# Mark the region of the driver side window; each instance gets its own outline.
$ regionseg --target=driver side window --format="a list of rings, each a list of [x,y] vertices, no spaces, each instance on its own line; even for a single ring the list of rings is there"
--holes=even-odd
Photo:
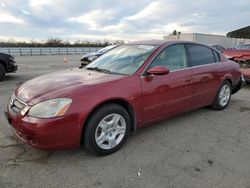
[[[164,66],[168,68],[171,71],[186,68],[187,66],[187,58],[185,46],[182,44],[175,44],[177,45],[172,45],[164,49],[154,60],[150,67],[160,66]]]

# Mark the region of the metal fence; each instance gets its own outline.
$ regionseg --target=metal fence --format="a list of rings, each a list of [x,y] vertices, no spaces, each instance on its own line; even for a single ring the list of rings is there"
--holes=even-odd
[[[82,54],[86,54],[86,53],[98,51],[101,48],[91,47],[83,47],[72,48],[74,47],[66,48],[50,48],[44,47],[46,48],[0,48],[0,52],[3,53],[5,53],[17,56],[33,56],[52,55],[67,55]]]

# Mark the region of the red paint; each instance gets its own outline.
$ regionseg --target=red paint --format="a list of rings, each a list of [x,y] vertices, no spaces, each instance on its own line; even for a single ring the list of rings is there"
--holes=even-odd
[[[165,67],[161,66],[156,66],[152,68],[147,71],[148,74],[157,75],[164,75],[169,74],[170,70]]]
[[[228,50],[224,50],[223,53],[225,56],[233,58],[231,57],[233,57],[235,61],[245,61],[250,60],[250,50],[246,50],[230,49],[226,49]]]
[[[122,100],[128,103],[132,108],[136,118],[136,124],[138,128],[145,126],[153,122],[168,118],[178,114],[186,112],[196,108],[206,106],[211,104],[219,87],[224,80],[229,79],[235,87],[239,82],[241,74],[238,64],[227,60],[222,56],[222,62],[203,66],[184,69],[167,73],[166,68],[158,67],[156,72],[164,72],[164,75],[142,75],[146,68],[153,58],[154,59],[160,50],[175,42],[155,41],[153,43],[158,46],[155,50],[136,73],[132,75],[118,75],[108,74],[80,69],[79,68],[61,71],[42,76],[28,81],[17,88],[15,92],[16,97],[30,105],[33,105],[45,100],[64,97],[71,98],[73,101],[67,113],[62,117],[46,119],[42,119],[18,115],[13,112],[8,108],[6,110],[14,130],[18,136],[21,136],[24,141],[37,148],[46,149],[62,149],[79,147],[81,142],[82,131],[89,115],[99,106],[106,102],[117,100]],[[145,41],[138,44],[150,44],[150,41]]]

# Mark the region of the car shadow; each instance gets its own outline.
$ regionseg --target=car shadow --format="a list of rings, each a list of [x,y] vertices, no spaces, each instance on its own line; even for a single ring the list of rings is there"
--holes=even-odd
[[[65,161],[74,163],[78,159],[90,160],[96,159],[100,158],[89,153],[82,147],[76,149],[66,150],[48,151],[38,150],[22,142],[16,138],[13,134],[9,139],[13,140],[17,143],[7,146],[0,146],[0,148],[11,148],[13,154],[14,152],[14,157],[12,156],[8,159],[9,163],[8,165],[10,166],[14,165],[23,164],[27,162],[32,162],[36,163],[45,164],[43,165],[49,164],[53,161]],[[157,122],[145,127],[138,129],[136,133],[132,133],[129,137],[126,144],[117,152],[107,156],[102,157],[105,158],[111,158],[115,155],[120,155],[125,152],[126,154],[126,149],[131,150],[134,144],[132,143],[138,143],[142,139],[149,134],[157,135],[159,132],[166,131],[171,127],[174,126],[186,126],[188,125],[182,124],[183,125],[178,124],[178,119],[188,119],[195,115],[198,116],[209,111],[205,108],[201,109],[195,110],[169,119]]]
[[[221,114],[228,113],[227,109],[234,109],[235,104],[240,102],[236,100],[232,100],[228,107],[225,111],[214,111],[208,108],[202,108],[198,109],[157,122],[145,127],[140,128],[136,132],[131,134],[125,143],[119,151],[110,155],[101,158],[106,158],[111,159],[116,156],[128,155],[129,152],[133,151],[136,146],[137,148],[139,143],[144,144],[147,142],[154,141],[154,139],[149,139],[153,134],[154,138],[157,134],[160,137],[168,135],[169,130],[173,131],[172,126],[177,131],[183,130],[187,128],[186,126],[192,126],[193,124],[192,118],[198,121],[200,121],[201,116],[204,120],[215,115],[221,116]],[[14,165],[20,163],[31,162],[43,164],[49,164],[56,161],[58,162],[67,161],[67,163],[74,163],[79,159],[87,161],[100,158],[89,153],[82,147],[76,149],[68,150],[46,151],[38,150],[21,142],[14,135],[9,139],[15,140],[17,144],[13,144],[9,146],[0,146],[4,148],[11,147],[12,151],[15,155],[10,157],[8,160],[13,162],[9,165]],[[189,132],[197,128],[190,128],[187,132]],[[198,126],[202,127],[207,125],[205,123]],[[249,86],[246,87],[250,88]]]

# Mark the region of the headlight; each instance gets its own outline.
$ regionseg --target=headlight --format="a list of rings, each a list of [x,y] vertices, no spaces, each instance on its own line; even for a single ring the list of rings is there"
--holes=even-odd
[[[9,60],[12,61],[14,61],[15,57],[13,56],[9,56]]]
[[[42,102],[37,104],[30,108],[28,115],[33,117],[42,118],[50,118],[54,117],[63,116],[67,111],[72,101],[71,99],[65,98],[59,98],[57,99],[53,99]]]

